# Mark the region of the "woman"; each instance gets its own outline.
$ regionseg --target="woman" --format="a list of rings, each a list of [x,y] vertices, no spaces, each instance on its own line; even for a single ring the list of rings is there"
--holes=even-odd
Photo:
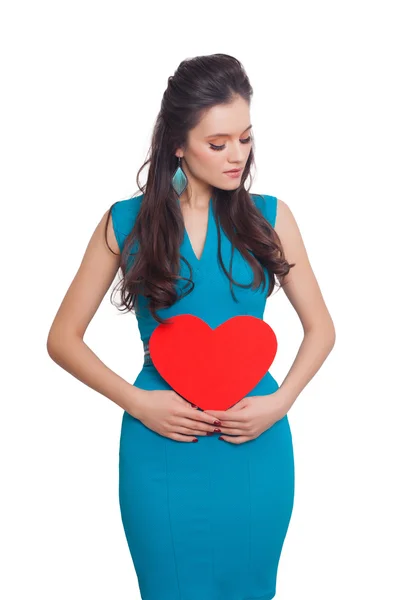
[[[334,345],[335,330],[307,257],[298,227],[287,204],[273,196],[250,194],[244,187],[254,161],[254,139],[249,112],[252,88],[240,62],[229,55],[217,54],[183,61],[168,82],[153,133],[150,156],[138,173],[149,163],[147,182],[139,196],[114,203],[102,218],[91,239],[78,272],[65,297],[49,333],[48,350],[51,357],[73,375],[123,408],[120,448],[119,497],[123,524],[143,600],[270,600],[275,596],[278,564],[292,512],[294,495],[294,463],[291,433],[287,415],[296,398],[317,371]],[[275,275],[298,314],[304,329],[304,340],[292,368],[280,387],[269,370],[249,394],[225,411],[199,409],[175,392],[154,366],[149,351],[149,338],[158,325],[174,315],[195,314],[214,328],[232,317],[249,314],[262,320],[267,298],[275,287]],[[135,311],[144,348],[144,364],[133,385],[106,367],[83,342],[84,333],[120,267],[121,271],[121,306]]]

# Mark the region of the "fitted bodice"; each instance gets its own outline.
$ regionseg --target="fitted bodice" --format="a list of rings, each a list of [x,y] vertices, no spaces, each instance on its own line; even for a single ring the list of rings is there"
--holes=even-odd
[[[232,287],[236,301],[231,292],[229,279],[223,271],[218,259],[218,230],[212,202],[210,200],[206,238],[202,254],[199,260],[195,255],[188,235],[185,229],[180,251],[192,268],[192,280],[195,286],[190,293],[179,299],[173,306],[158,310],[158,315],[164,319],[181,314],[193,314],[204,320],[213,330],[227,319],[241,315],[249,315],[262,319],[266,306],[269,278],[268,270],[263,266],[266,280],[265,286],[260,285],[258,289],[243,288],[232,282]],[[114,231],[121,251],[125,239],[131,230],[140,207],[143,195],[114,203],[112,210]],[[148,308],[148,299],[139,295],[138,300],[139,312],[136,316],[142,342],[146,344],[158,323],[152,316]],[[252,282],[254,274],[251,267],[234,247],[232,266],[232,277],[235,282],[248,285]],[[271,225],[275,225],[277,197],[263,195],[250,195],[258,209]],[[228,273],[232,249],[232,244],[220,227],[222,260]],[[188,278],[190,274],[187,264],[182,259],[180,275]],[[177,287],[183,287],[188,284],[186,280],[179,280]],[[144,369],[150,369],[147,364]]]

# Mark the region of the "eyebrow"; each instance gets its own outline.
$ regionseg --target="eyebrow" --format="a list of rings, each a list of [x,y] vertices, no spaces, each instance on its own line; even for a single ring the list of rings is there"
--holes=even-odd
[[[230,136],[230,134],[224,133],[217,133],[212,135],[206,136],[206,139],[215,137]],[[251,128],[252,128],[252,125],[249,125],[244,131],[243,133],[247,131]]]

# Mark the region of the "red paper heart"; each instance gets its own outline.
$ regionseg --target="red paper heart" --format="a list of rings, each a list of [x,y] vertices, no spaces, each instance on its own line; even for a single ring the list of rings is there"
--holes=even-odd
[[[277,341],[275,333],[264,320],[248,315],[232,317],[214,329],[197,316],[184,314],[170,318],[167,324],[159,324],[153,332],[149,341],[149,352],[154,365],[160,374],[180,396],[204,410],[226,410],[248,394],[267,372],[275,357],[277,349]]]

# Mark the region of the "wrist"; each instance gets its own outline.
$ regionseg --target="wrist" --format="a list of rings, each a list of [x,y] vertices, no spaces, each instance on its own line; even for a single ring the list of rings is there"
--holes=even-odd
[[[135,386],[131,386],[131,392],[127,401],[127,406],[126,410],[135,418],[140,420],[141,418],[143,408],[145,404],[145,398],[148,392],[148,391],[141,388]]]
[[[284,391],[279,388],[275,393],[276,398],[278,403],[279,411],[281,412],[282,416],[282,417],[286,415],[290,409],[293,404],[295,399]]]

